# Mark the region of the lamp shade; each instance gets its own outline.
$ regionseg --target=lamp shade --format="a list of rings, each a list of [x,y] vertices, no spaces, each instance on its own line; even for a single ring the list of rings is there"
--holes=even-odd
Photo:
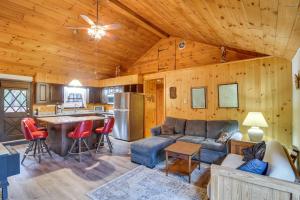
[[[243,123],[244,126],[257,127],[268,127],[268,125],[262,113],[260,112],[249,112]]]

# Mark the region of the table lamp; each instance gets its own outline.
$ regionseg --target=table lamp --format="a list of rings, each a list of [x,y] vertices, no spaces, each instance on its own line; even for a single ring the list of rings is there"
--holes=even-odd
[[[261,141],[263,137],[264,131],[259,127],[268,127],[268,125],[262,113],[260,112],[249,112],[243,123],[244,126],[249,126],[252,128],[248,129],[248,135],[250,139],[250,141],[257,142]]]

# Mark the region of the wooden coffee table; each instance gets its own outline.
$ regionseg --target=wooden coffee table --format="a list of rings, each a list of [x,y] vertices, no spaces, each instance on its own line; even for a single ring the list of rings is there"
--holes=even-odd
[[[165,148],[166,158],[166,176],[168,176],[169,171],[186,175],[190,176],[189,177],[189,184],[191,180],[191,174],[193,171],[197,166],[198,165],[200,170],[200,158],[201,144],[196,144],[187,142],[177,141],[177,142]],[[177,158],[174,163],[170,165],[168,160],[169,156]],[[199,161],[196,161],[192,160],[192,159],[198,152],[199,154]]]

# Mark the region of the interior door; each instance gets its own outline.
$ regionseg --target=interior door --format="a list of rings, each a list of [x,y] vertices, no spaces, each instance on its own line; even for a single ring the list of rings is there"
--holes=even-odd
[[[15,140],[24,138],[21,129],[21,122],[22,118],[29,116],[31,112],[30,108],[31,108],[30,104],[31,90],[31,83],[26,82],[12,81],[7,81],[1,80],[0,95],[0,142]]]

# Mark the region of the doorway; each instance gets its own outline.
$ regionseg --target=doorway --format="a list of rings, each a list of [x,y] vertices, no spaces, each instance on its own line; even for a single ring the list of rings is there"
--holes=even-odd
[[[21,130],[21,122],[22,118],[29,116],[31,112],[31,83],[27,82],[16,81],[0,80],[0,142],[12,141],[13,140],[23,139],[24,138],[23,134]]]
[[[145,132],[144,130],[145,137],[150,137],[151,135],[151,128],[152,128],[163,123],[165,118],[165,85],[163,77],[158,79],[147,80],[144,82],[145,104],[145,114],[144,118],[145,128]]]

